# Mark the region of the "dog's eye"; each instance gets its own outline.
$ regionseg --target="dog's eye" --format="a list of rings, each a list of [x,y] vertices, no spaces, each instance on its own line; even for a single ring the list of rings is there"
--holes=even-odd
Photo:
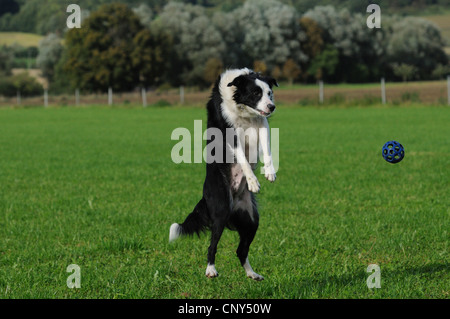
[[[262,93],[258,90],[254,90],[256,91],[253,91],[253,95],[258,96]]]

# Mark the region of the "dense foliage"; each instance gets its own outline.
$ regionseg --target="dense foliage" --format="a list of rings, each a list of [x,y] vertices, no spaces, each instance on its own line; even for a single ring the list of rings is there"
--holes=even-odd
[[[70,4],[75,2],[72,0],[1,0],[0,13],[0,30],[11,30],[40,33],[54,32],[58,29],[61,30],[60,22],[65,19],[65,13],[64,9]],[[342,0],[338,2],[333,0],[281,0],[282,3],[292,6],[299,12],[305,12],[317,6],[333,5],[348,9],[351,12],[364,12],[369,3],[374,3],[378,4],[388,13],[421,12],[427,8],[432,8],[428,10],[437,11],[449,5],[448,0],[372,0],[368,1],[356,0]],[[86,10],[91,11],[97,10],[101,5],[110,3],[119,2],[126,4],[131,7],[137,7],[144,3],[154,12],[159,13],[162,9],[171,0],[77,0],[76,3]],[[187,4],[199,5],[212,10],[231,11],[243,5],[246,0],[177,0],[180,2]]]
[[[208,86],[223,68],[248,66],[291,83],[295,81],[312,82],[321,79],[331,82],[360,82],[377,81],[382,77],[393,80],[442,78],[448,71],[448,58],[443,49],[445,45],[439,29],[434,24],[419,18],[394,16],[383,13],[381,30],[367,28],[366,1],[341,1],[338,7],[317,5],[331,3],[331,1],[230,0],[226,1],[170,1],[156,0],[150,1],[130,0],[108,5],[109,0],[81,0],[77,2],[82,8],[82,28],[69,30],[65,27],[67,15],[65,8],[72,0],[33,0],[25,1],[15,0],[20,6],[20,12],[5,13],[0,18],[0,28],[50,34],[41,42],[37,64],[51,82],[64,83],[91,91],[103,91],[110,86],[119,91],[126,91],[140,86],[171,85],[187,85]],[[423,4],[442,5],[441,1],[377,1],[386,8],[419,7]],[[11,55],[4,53],[0,58],[0,72],[7,73]],[[45,10],[41,10],[45,1]]]
[[[94,12],[85,22],[82,28],[70,30],[67,34],[66,39],[67,52],[64,70],[70,74],[73,86],[91,90],[106,90],[111,86],[114,90],[123,91],[131,90],[139,83],[142,66],[153,62],[144,63],[143,59],[149,58],[147,54],[140,54],[147,44],[153,44],[144,30],[137,16],[126,6],[122,4],[111,4],[103,7],[99,10]],[[152,52],[157,51],[154,46]]]

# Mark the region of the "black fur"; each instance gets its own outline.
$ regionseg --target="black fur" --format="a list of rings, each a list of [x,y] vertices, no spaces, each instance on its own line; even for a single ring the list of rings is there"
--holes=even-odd
[[[255,84],[255,80],[258,79],[267,83],[271,89],[273,85],[278,86],[278,84],[276,80],[270,77],[265,76],[261,76],[257,73],[252,73],[248,75],[242,75],[236,78],[231,82],[227,84],[228,87],[235,86],[238,88],[235,92],[233,99],[237,102],[235,103],[246,105],[250,107],[255,108],[257,103],[260,99],[263,93],[261,87]]]
[[[223,140],[223,153],[224,158],[221,163],[214,162],[206,164],[206,176],[203,188],[203,196],[191,213],[180,226],[180,234],[185,235],[198,234],[207,229],[211,230],[211,241],[208,250],[208,264],[215,265],[215,257],[218,243],[225,227],[238,232],[240,236],[240,241],[237,251],[237,255],[242,265],[246,262],[250,245],[253,240],[259,225],[259,217],[254,194],[248,190],[246,178],[244,176],[238,190],[234,190],[231,186],[232,178],[232,169],[233,163],[226,163],[226,129],[231,127],[224,118],[221,111],[222,98],[219,90],[220,76],[216,82],[207,106],[207,128],[217,128],[222,132]],[[261,88],[253,83],[256,78],[264,81],[270,85],[278,85],[273,78],[264,78],[255,72],[245,76],[239,76],[227,85],[237,87],[234,97],[234,101],[253,107],[259,99],[255,92],[259,90],[259,94],[263,94]],[[233,210],[230,204],[250,196],[253,212],[246,211],[240,208]],[[207,144],[213,141],[208,139]]]

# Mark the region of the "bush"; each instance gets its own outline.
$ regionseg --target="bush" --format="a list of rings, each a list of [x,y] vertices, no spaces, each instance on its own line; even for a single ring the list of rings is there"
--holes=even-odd
[[[173,89],[173,88],[170,83],[166,82],[162,84],[157,88],[157,93],[163,93],[167,92],[172,89]]]
[[[336,93],[330,97],[328,101],[329,104],[339,105],[344,104],[346,100],[345,96],[341,93]]]
[[[39,52],[38,48],[34,46],[26,47],[16,44],[15,44],[11,46],[11,47],[14,53],[14,56],[17,58],[35,58],[38,56]]]
[[[399,64],[392,64],[392,68],[395,75],[402,78],[403,82],[405,82],[410,79],[415,78],[413,77],[417,75],[418,69],[418,68],[413,65],[410,65],[403,63]]]
[[[365,95],[361,98],[358,98],[350,100],[346,103],[346,105],[353,106],[367,106],[376,105],[381,103],[381,98],[377,96],[369,95]]]
[[[171,106],[172,104],[166,100],[162,99],[160,101],[159,99],[156,103],[152,104],[152,106],[157,107],[164,107]]]
[[[412,92],[406,91],[408,92],[403,93],[401,97],[401,101],[404,102],[414,102],[418,103],[421,102],[418,92]]]
[[[0,81],[0,95],[7,97],[12,97],[16,95],[17,94],[17,90],[16,88],[10,79],[11,78],[1,78]]]
[[[438,64],[432,73],[432,78],[442,80],[440,79],[445,79],[446,75],[450,75],[450,64],[448,65]]]
[[[304,98],[302,99],[298,101],[297,100],[297,105],[302,106],[306,106],[317,105],[318,103],[317,101],[309,98]]]
[[[32,77],[25,73],[23,73],[11,77],[5,78],[0,80],[0,95],[7,97],[11,97],[16,96],[18,91],[20,92],[21,96],[35,96],[43,94],[43,88],[41,84],[37,82],[35,78]]]
[[[22,96],[33,96],[42,95],[44,90],[42,85],[34,78],[25,73],[21,73],[12,77],[11,79],[18,91],[20,91]]]
[[[5,75],[9,75],[11,72],[11,68],[13,67],[14,61],[14,54],[13,50],[9,47],[5,46],[1,46],[0,49],[0,76],[2,77]]]

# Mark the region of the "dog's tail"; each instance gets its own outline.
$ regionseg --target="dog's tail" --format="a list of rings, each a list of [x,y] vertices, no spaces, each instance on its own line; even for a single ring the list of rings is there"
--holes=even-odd
[[[206,202],[203,197],[196,206],[191,214],[190,213],[182,224],[175,223],[171,225],[170,230],[169,238],[169,242],[172,242],[181,236],[186,235],[192,235],[196,232],[198,236],[202,232],[206,230],[208,226],[208,216]]]

